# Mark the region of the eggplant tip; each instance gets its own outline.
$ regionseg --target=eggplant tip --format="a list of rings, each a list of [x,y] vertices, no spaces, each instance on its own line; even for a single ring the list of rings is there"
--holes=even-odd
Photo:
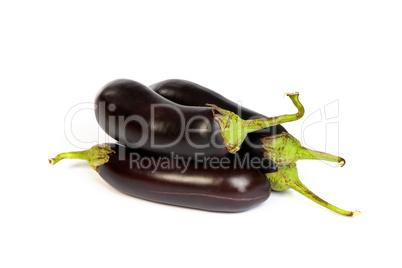
[[[355,210],[352,214],[351,216],[356,216],[361,214],[361,211],[357,210]]]
[[[346,161],[342,158],[339,162],[339,166],[342,167],[345,165]]]
[[[299,92],[297,92],[291,93],[287,92],[283,94],[285,95],[282,97],[289,96],[299,95]]]

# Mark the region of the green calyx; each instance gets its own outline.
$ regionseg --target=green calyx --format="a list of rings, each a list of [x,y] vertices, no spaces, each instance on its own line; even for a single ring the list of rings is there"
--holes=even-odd
[[[213,112],[213,116],[220,126],[223,139],[228,151],[233,154],[237,152],[247,135],[247,134],[257,130],[300,119],[304,114],[304,108],[299,99],[299,92],[294,93],[288,93],[286,94],[292,101],[298,110],[297,114],[282,115],[280,116],[263,118],[252,120],[244,120],[234,113],[230,111],[221,108],[213,104],[205,104],[214,108]]]
[[[279,165],[284,165],[294,163],[299,160],[303,159],[322,160],[338,163],[342,168],[346,161],[341,157],[322,152],[320,152],[308,149],[302,146],[300,142],[290,134],[286,132],[281,133],[276,135],[266,137],[262,139],[262,145],[265,150],[264,156],[273,160]]]
[[[266,176],[270,182],[272,190],[280,191],[292,189],[307,197],[313,201],[335,212],[348,216],[353,216],[358,215],[362,212],[356,210],[353,212],[341,209],[325,201],[309,190],[299,179],[296,163],[295,162],[302,159],[310,159],[323,160],[333,162],[337,162],[341,167],[345,164],[345,160],[341,157],[321,152],[314,151],[301,146],[301,144],[298,140],[288,133],[284,132],[270,137],[266,137],[261,141],[265,150],[264,156],[269,158],[276,162],[278,166],[278,171],[274,173],[267,173]]]
[[[266,176],[270,182],[273,190],[278,191],[282,191],[290,188],[296,191],[322,206],[323,206],[337,213],[348,216],[355,216],[360,214],[361,212],[357,210],[353,212],[344,210],[329,203],[319,197],[311,191],[299,180],[298,175],[296,164],[292,163],[287,165],[278,165],[278,171],[274,173],[267,173]]]
[[[49,159],[49,163],[53,165],[63,159],[76,159],[87,160],[90,166],[95,170],[96,170],[98,166],[102,165],[108,162],[110,158],[110,154],[117,153],[107,144],[99,144],[92,147],[88,150],[80,151],[69,152],[58,154],[56,157]]]

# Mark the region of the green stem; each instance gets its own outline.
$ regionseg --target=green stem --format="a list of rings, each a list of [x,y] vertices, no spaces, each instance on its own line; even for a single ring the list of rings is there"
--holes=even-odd
[[[342,167],[345,165],[346,161],[341,157],[323,152],[311,150],[304,147],[302,147],[300,151],[300,159],[306,159],[319,160],[323,160],[337,163]]]
[[[264,118],[252,120],[246,120],[246,130],[248,133],[264,128],[277,125],[288,122],[295,121],[303,117],[305,112],[304,106],[300,103],[299,98],[299,94],[300,93],[297,92],[293,93],[286,93],[286,94],[292,101],[298,110],[298,112],[294,114],[282,115],[274,117]]]
[[[292,164],[279,166],[278,167],[278,171],[275,173],[267,173],[266,176],[270,182],[273,190],[278,191],[282,191],[290,188],[300,193],[320,205],[340,214],[348,216],[354,216],[360,214],[360,211],[355,210],[354,212],[344,210],[329,203],[319,197],[311,191],[299,180],[298,175],[297,168],[295,163]]]
[[[110,158],[110,154],[117,153],[107,144],[98,144],[87,150],[81,151],[77,151],[62,153],[59,154],[55,157],[49,159],[49,164],[53,165],[64,159],[76,159],[87,160],[91,167],[96,170],[97,167],[104,164],[108,162]]]
[[[88,158],[88,156],[89,150],[86,150],[82,151],[77,151],[62,153],[58,154],[56,157],[52,158],[49,159],[49,163],[52,165],[56,164],[57,163],[61,160],[66,159],[76,159],[87,160]]]
[[[299,93],[288,93],[287,94],[298,109],[298,113],[294,114],[263,118],[251,120],[244,120],[234,113],[230,111],[221,108],[213,104],[205,104],[214,108],[213,112],[213,116],[220,126],[224,143],[230,153],[236,153],[240,149],[240,145],[242,144],[248,133],[272,126],[300,119],[304,114],[304,108],[299,99]]]
[[[278,164],[283,165],[294,163],[299,160],[305,159],[309,159],[322,160],[338,163],[341,167],[345,165],[345,160],[341,157],[326,153],[312,150],[306,148],[302,146],[300,142],[290,134],[286,132],[284,132],[277,135],[267,136],[262,139],[262,145],[265,150],[264,156],[271,159]]]
[[[356,210],[353,212],[344,210],[329,203],[319,197],[307,188],[304,184],[299,181],[298,182],[294,182],[294,183],[291,188],[305,196],[320,205],[340,214],[348,216],[353,216],[358,215],[362,212]]]

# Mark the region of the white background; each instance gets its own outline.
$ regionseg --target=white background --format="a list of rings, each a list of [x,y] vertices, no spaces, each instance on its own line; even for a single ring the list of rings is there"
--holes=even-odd
[[[1,107],[0,252],[0,267],[319,267],[361,267],[369,264],[384,267],[400,267],[401,216],[400,109],[402,82],[402,7],[400,1],[204,1],[2,1],[0,5],[0,73]],[[337,206],[350,210],[359,209],[363,214],[352,218],[333,213],[291,190],[274,194],[263,204],[247,212],[235,214],[212,213],[157,204],[123,195],[106,184],[84,161],[66,160],[52,167],[46,160],[60,152],[81,149],[65,135],[65,118],[70,108],[81,103],[92,103],[99,88],[115,78],[130,78],[147,85],[169,78],[187,79],[206,86],[261,113],[270,115],[294,112],[294,107],[282,93],[298,91],[307,114],[300,122],[289,123],[284,127],[307,146],[343,156],[348,163],[342,168],[334,168],[320,161],[298,161],[300,179],[321,197]],[[76,113],[72,121],[72,129],[77,138],[90,146],[104,140],[89,105],[88,109]],[[336,117],[325,121],[324,106],[328,105]],[[322,111],[323,120],[315,124],[304,121],[318,115]]]

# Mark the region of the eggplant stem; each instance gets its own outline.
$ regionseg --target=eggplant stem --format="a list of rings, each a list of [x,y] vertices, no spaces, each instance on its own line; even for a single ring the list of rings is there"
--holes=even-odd
[[[88,156],[89,150],[86,150],[82,151],[77,151],[62,153],[58,154],[56,157],[52,158],[49,159],[49,163],[52,165],[54,165],[60,161],[60,160],[67,159],[76,159],[87,160],[88,158]]]
[[[299,92],[294,93],[287,93],[287,94],[298,109],[298,113],[294,114],[263,118],[251,120],[244,120],[234,113],[230,111],[221,108],[213,104],[205,104],[214,108],[212,111],[214,117],[220,127],[223,140],[226,147],[229,152],[234,154],[240,149],[240,145],[242,144],[248,133],[272,126],[300,119],[304,114],[304,108],[299,99]]]
[[[262,145],[265,150],[264,156],[271,159],[275,162],[280,165],[287,165],[295,162],[299,160],[307,159],[318,160],[323,160],[331,162],[336,162],[341,167],[345,166],[346,161],[341,157],[327,153],[311,150],[302,146],[300,142],[290,134],[286,132],[281,133],[276,135],[271,136],[267,136],[262,139]]]
[[[316,160],[324,160],[326,161],[338,163],[339,166],[342,167],[345,165],[346,161],[341,157],[327,153],[313,150],[307,149],[309,148],[302,147],[301,150],[301,158],[299,159],[309,160],[307,159]]]
[[[116,152],[111,149],[110,145],[106,144],[99,144],[94,146],[87,150],[81,151],[75,151],[71,152],[61,153],[52,158],[49,159],[49,164],[53,165],[64,159],[79,159],[88,161],[91,167],[96,170],[97,167],[106,163],[109,161],[110,157],[109,155]]]
[[[305,111],[304,107],[299,100],[299,94],[300,93],[297,92],[293,93],[285,93],[292,101],[298,110],[298,112],[294,114],[282,115],[274,117],[272,117],[250,120],[246,120],[246,124],[245,126],[248,133],[264,128],[281,124],[298,120],[304,116]]]
[[[296,164],[292,163],[293,164],[278,166],[278,171],[274,173],[267,173],[266,176],[270,182],[273,190],[278,191],[282,191],[290,188],[296,191],[305,196],[311,200],[322,206],[327,208],[337,213],[348,216],[353,216],[358,215],[362,212],[356,210],[353,212],[344,210],[329,203],[319,197],[311,191],[299,180],[298,175]]]
[[[294,190],[300,193],[318,204],[340,214],[348,216],[352,216],[359,215],[361,212],[357,210],[356,209],[353,213],[352,211],[347,211],[333,205],[327,202],[315,194],[310,190],[302,183],[299,180],[298,182],[294,182],[294,184],[290,187]]]

